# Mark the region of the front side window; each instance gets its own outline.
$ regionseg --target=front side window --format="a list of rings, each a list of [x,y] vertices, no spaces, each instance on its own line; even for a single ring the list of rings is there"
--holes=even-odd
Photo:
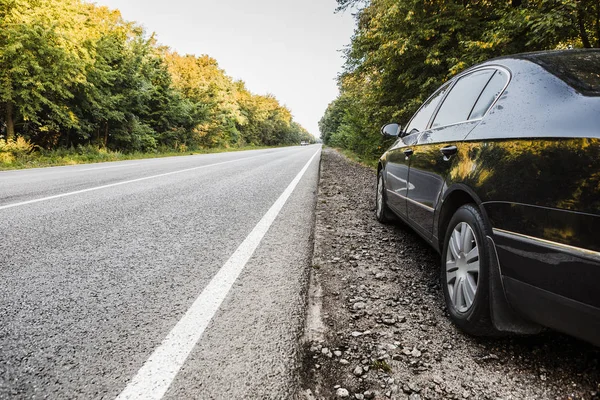
[[[409,134],[420,132],[425,130],[433,114],[439,103],[447,91],[450,84],[446,84],[439,89],[419,110],[413,117],[405,131]]]
[[[487,83],[495,72],[495,70],[489,69],[485,69],[471,73],[459,79],[443,102],[434,120],[432,127],[434,128],[449,125],[468,120],[474,106]]]

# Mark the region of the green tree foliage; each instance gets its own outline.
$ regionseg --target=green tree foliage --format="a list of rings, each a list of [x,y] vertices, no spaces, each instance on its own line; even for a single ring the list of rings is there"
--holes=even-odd
[[[89,60],[88,49],[82,34],[77,28],[84,17],[82,4],[76,0],[1,0],[0,5],[0,102],[4,111],[3,120],[6,125],[7,139],[14,139],[17,124],[34,124],[42,131],[54,130],[59,126],[71,127],[77,124],[76,118],[64,103],[73,97],[72,89],[77,83],[85,80],[85,65]]]
[[[242,82],[235,82],[208,56],[182,56],[158,45],[153,35],[148,37],[140,26],[122,19],[120,12],[79,0],[0,0],[0,136],[12,143],[17,135],[45,148],[67,147],[89,145],[123,151],[153,151],[160,147],[179,149],[252,145],[274,145],[298,143],[307,132],[292,120],[291,113],[272,96],[258,96],[249,92]]]
[[[523,0],[502,1],[484,0],[465,1],[429,0],[338,0],[339,11],[354,7],[359,9],[356,14],[357,26],[351,44],[345,51],[346,61],[345,68],[338,80],[341,95],[329,105],[320,123],[321,134],[325,143],[347,148],[365,156],[373,157],[381,154],[384,144],[379,134],[379,127],[387,122],[398,121],[406,123],[419,106],[435,89],[452,76],[470,66],[496,56],[529,51],[574,47],[600,47],[600,2],[596,0]]]

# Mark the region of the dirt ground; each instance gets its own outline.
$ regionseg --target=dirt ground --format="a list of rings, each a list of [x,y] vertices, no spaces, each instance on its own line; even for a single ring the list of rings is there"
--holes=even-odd
[[[439,255],[409,228],[400,223],[389,225],[380,224],[374,216],[376,180],[375,171],[350,161],[332,149],[325,149],[322,156],[321,175],[316,213],[315,248],[310,289],[309,310],[302,369],[302,397],[309,399],[349,398],[358,399],[600,399],[600,349],[570,337],[550,331],[530,337],[485,338],[470,337],[458,330],[448,318],[439,281]]]

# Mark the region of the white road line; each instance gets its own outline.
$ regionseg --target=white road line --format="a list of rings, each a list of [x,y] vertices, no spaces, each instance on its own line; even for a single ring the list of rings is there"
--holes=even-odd
[[[77,169],[72,172],[75,172],[92,171],[105,169],[116,168],[122,168],[129,167],[133,166],[140,165],[140,163],[133,163],[135,164],[116,165],[100,167],[96,167],[83,169]]]
[[[155,175],[109,184],[85,189],[36,199],[0,206],[0,210],[12,208],[36,203],[80,194],[104,189],[118,186],[142,181],[162,177],[173,175],[196,170],[231,163],[265,156],[271,153],[269,153],[255,156],[238,159],[194,167],[176,171]]]
[[[311,163],[318,154],[320,150],[315,153],[228,260],[212,279],[187,311],[145,363],[116,400],[142,399],[147,400],[154,399],[158,400],[162,398],[168,389],[192,350],[200,338],[240,274],[301,179]]]

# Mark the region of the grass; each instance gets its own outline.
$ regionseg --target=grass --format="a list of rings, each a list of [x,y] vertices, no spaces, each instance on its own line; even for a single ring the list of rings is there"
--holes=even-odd
[[[336,147],[332,147],[337,151],[341,153],[349,159],[369,168],[373,169],[377,169],[378,160],[377,158],[365,156],[362,156],[350,150]]]
[[[392,369],[388,363],[386,361],[382,360],[374,360],[372,364],[372,368],[389,373]]]
[[[156,158],[178,156],[254,150],[282,147],[283,146],[253,146],[230,148],[217,148],[181,151],[176,151],[170,150],[145,153],[141,152],[125,153],[117,152],[91,146],[66,149],[59,149],[50,151],[46,150],[4,152],[0,151],[0,171],[5,170],[10,170],[34,168],[96,163],[115,161]]]

